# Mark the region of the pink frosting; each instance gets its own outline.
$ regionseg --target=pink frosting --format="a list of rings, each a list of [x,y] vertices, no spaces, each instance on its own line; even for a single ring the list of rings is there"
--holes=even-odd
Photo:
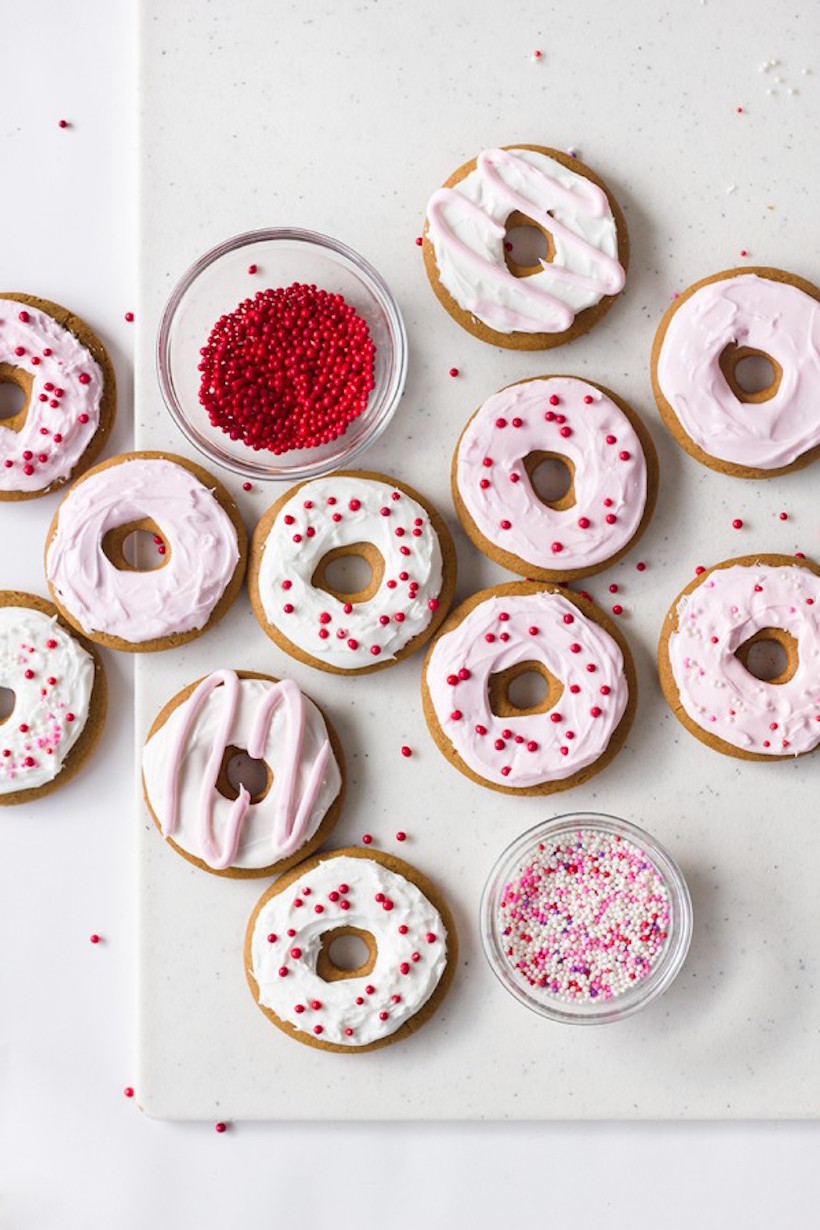
[[[592,567],[615,555],[629,543],[639,528],[647,498],[647,467],[641,444],[630,422],[614,401],[595,386],[574,377],[550,377],[509,386],[489,398],[479,409],[465,431],[458,449],[457,482],[460,496],[477,528],[490,542],[528,564],[558,572]],[[541,502],[533,489],[522,461],[536,449],[564,455],[574,466],[575,505],[560,512]]]
[[[774,566],[761,563],[751,566],[739,564],[712,570],[693,591],[682,597],[677,606],[678,628],[668,640],[669,661],[682,706],[689,717],[708,734],[742,750],[762,755],[785,756],[808,752],[820,744],[820,578],[802,566]],[[735,652],[745,641],[766,627],[788,631],[798,643],[798,667],[790,680],[779,684],[763,682],[747,671]]]
[[[104,633],[136,644],[205,626],[231,579],[240,557],[236,528],[211,491],[190,470],[167,459],[136,456],[97,470],[72,487],[59,507],[56,531],[47,550],[46,574],[61,603],[85,631]],[[101,545],[107,531],[144,518],[154,519],[167,545],[167,564],[151,571],[119,570],[106,558]]]
[[[725,462],[765,470],[788,465],[820,443],[820,303],[794,285],[748,273],[706,284],[685,300],[672,314],[657,361],[657,382],[687,436],[707,454]],[[763,403],[748,404],[737,399],[719,365],[719,356],[731,344],[760,350],[776,360],[783,372],[777,393]]]
[[[219,670],[202,680],[187,701],[184,720],[177,728],[169,750],[167,792],[167,807],[162,822],[163,836],[173,836],[178,824],[179,780],[190,731],[209,695],[216,687],[223,686],[228,696],[209,755],[199,797],[199,845],[202,858],[213,869],[225,869],[235,862],[243,826],[251,804],[250,792],[242,785],[226,819],[223,847],[220,851],[213,832],[212,810],[217,779],[234,724],[239,696],[239,678],[232,670]],[[305,790],[298,800],[296,794],[305,725],[304,697],[293,681],[285,680],[271,686],[259,703],[247,749],[248,755],[255,759],[263,758],[273,711],[282,703],[288,714],[286,743],[281,748],[281,782],[276,791],[270,844],[271,862],[283,858],[299,848],[306,840],[308,824],[321,787],[330,756],[330,744],[326,738],[311,767]]]
[[[0,299],[0,361],[31,374],[32,384],[28,408],[21,430],[15,432],[0,419],[0,492],[38,492],[67,477],[78,463],[98,429],[104,380],[101,370],[91,354],[78,338],[44,311],[12,299]]]
[[[464,763],[482,778],[501,785],[523,788],[564,780],[596,761],[605,751],[627,707],[629,693],[622,652],[612,637],[558,592],[495,595],[491,595],[475,607],[452,631],[438,637],[426,668],[426,685],[440,726]],[[549,712],[501,718],[491,713],[488,695],[489,676],[528,660],[538,661],[565,686],[562,694]]]

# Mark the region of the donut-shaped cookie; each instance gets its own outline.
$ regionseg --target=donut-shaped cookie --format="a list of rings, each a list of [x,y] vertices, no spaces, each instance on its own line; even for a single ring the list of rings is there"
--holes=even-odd
[[[768,478],[804,466],[820,455],[820,290],[804,279],[775,268],[754,267],[722,271],[693,284],[667,309],[656,334],[652,354],[652,377],[656,401],[667,426],[681,446],[702,464],[739,477]],[[743,359],[755,356],[768,358],[774,377],[768,388],[746,393],[738,381],[736,367]]]
[[[198,636],[223,615],[239,592],[245,567],[246,535],[241,516],[225,488],[203,468],[182,457],[157,451],[122,454],[96,466],[72,487],[59,506],[49,529],[45,557],[46,577],[57,608],[72,625],[102,645],[131,652],[144,652],[176,647]],[[142,530],[152,533],[163,562],[159,568],[141,571],[124,556],[124,544],[132,532]]]
[[[748,760],[790,759],[814,750],[820,742],[820,569],[816,564],[788,556],[763,554],[726,560],[699,575],[678,595],[665,617],[658,650],[658,667],[664,695],[679,721],[702,742],[725,754]],[[762,641],[779,643],[785,652],[786,668],[775,677],[764,681],[747,669],[751,645]]]
[[[507,348],[539,350],[554,347],[586,332],[607,312],[624,285],[629,252],[625,222],[618,205],[602,181],[585,164],[557,150],[535,145],[517,145],[486,150],[454,172],[429,201],[423,244],[425,265],[434,293],[453,318],[470,333],[484,341]],[[505,240],[508,227],[533,226],[546,237],[547,257],[531,267],[517,264],[507,251]]]
[[[337,736],[319,708],[292,682],[257,673],[219,670],[185,688],[164,707],[151,726],[142,754],[143,791],[150,813],[168,843],[193,864],[213,873],[242,878],[278,873],[312,853],[329,834],[339,816],[343,791],[343,757]],[[237,792],[227,774],[232,759],[242,753],[264,764],[266,783],[254,796],[243,784]]]
[[[312,1046],[341,1053],[370,1051],[400,1041],[416,1030],[438,1007],[450,984],[457,961],[457,937],[450,911],[432,884],[414,868],[396,857],[349,847],[316,856],[284,873],[262,897],[249,920],[245,945],[245,969],[254,998],[269,1020],[294,1039]],[[368,955],[361,966],[350,971],[333,963],[333,940],[353,934],[365,943]]]
[[[460,521],[475,546],[504,566],[527,577],[550,580],[584,577],[601,570],[627,552],[646,527],[654,509],[657,490],[657,457],[649,434],[634,410],[605,388],[571,376],[552,376],[529,379],[506,387],[488,398],[469,420],[456,447],[451,472],[453,498]],[[569,471],[571,482],[567,493],[549,504],[538,496],[532,482],[537,467],[547,458],[560,459]]]
[[[611,620],[580,595],[542,583],[516,582],[480,591],[453,611],[428,651],[422,676],[422,695],[425,718],[438,747],[455,767],[478,784],[510,794],[545,795],[577,786],[605,766],[624,743],[634,715],[637,693],[634,665],[626,641]],[[507,691],[519,675],[539,673],[547,684],[543,701],[527,709],[518,708]]]
[[[88,467],[100,451],[113,426],[116,404],[115,374],[105,348],[86,323],[65,308],[53,302],[17,292],[0,293],[0,382],[18,385],[26,401],[16,413],[0,421],[0,500],[20,500],[38,497],[61,486]]]
[[[263,515],[253,535],[248,580],[253,609],[264,631],[285,651],[308,664],[333,673],[358,674],[385,668],[409,655],[429,639],[446,615],[455,587],[456,559],[451,537],[440,515],[416,491],[388,476],[369,472],[342,471],[294,486]],[[341,593],[326,582],[325,568],[345,555],[365,558],[373,574],[366,588],[355,593]]]
[[[23,803],[39,798],[64,784],[80,769],[97,743],[105,719],[107,699],[106,683],[102,664],[93,646],[67,629],[53,604],[37,596],[17,591],[0,591],[0,688],[13,694],[11,709],[0,717],[0,805]]]

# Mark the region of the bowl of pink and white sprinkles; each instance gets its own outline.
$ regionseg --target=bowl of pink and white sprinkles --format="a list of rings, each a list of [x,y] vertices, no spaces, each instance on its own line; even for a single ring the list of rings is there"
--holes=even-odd
[[[646,1006],[670,986],[685,959],[692,933],[692,905],[687,885],[676,862],[652,836],[624,819],[591,813],[579,813],[555,818],[526,832],[504,851],[487,880],[481,907],[481,931],[486,955],[496,976],[511,994],[538,1014],[562,1023],[591,1024],[618,1021]]]
[[[160,386],[171,416],[192,444],[209,459],[253,480],[311,478],[344,465],[375,441],[390,421],[403,392],[407,365],[407,338],[398,305],[384,280],[363,257],[339,241],[314,232],[292,228],[251,231],[229,239],[205,254],[183,276],[171,294],[160,324],[157,357]]]

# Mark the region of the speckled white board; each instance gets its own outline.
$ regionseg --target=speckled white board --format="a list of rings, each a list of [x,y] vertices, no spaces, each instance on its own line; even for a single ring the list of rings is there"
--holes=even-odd
[[[820,553],[816,468],[765,484],[734,481],[699,467],[670,441],[654,408],[647,365],[654,328],[673,291],[708,273],[740,262],[739,251],[820,282],[816,227],[819,182],[815,131],[820,78],[804,72],[820,36],[820,7],[804,5],[774,12],[760,0],[724,2],[518,4],[509,18],[487,0],[325,4],[220,0],[184,5],[142,0],[142,221],[137,410],[138,445],[190,451],[165,414],[155,378],[154,345],[159,315],[175,279],[197,255],[232,233],[264,225],[298,225],[331,233],[365,254],[388,280],[404,310],[412,350],[407,393],[391,427],[366,458],[367,467],[393,471],[438,501],[457,538],[461,596],[508,577],[471,547],[456,525],[447,488],[451,449],[467,416],[487,394],[510,381],[545,372],[574,372],[611,386],[645,416],[660,451],[662,480],[658,512],[643,542],[627,559],[586,586],[602,602],[616,580],[641,684],[636,724],[623,753],[591,784],[551,800],[505,798],[474,785],[446,765],[426,732],[419,705],[419,657],[377,675],[346,682],[292,662],[261,634],[244,594],[218,629],[179,652],[137,660],[138,738],[173,691],[206,670],[226,665],[291,675],[328,709],[346,746],[350,789],[333,844],[355,842],[366,829],[435,878],[449,895],[461,932],[461,968],[443,1009],[409,1042],[368,1055],[344,1057],[303,1048],[269,1026],[245,987],[241,948],[246,919],[265,883],[228,882],[199,872],[165,848],[139,805],[139,1090],[148,1113],[173,1118],[546,1118],[815,1116],[820,1110],[820,931],[817,904],[819,755],[796,763],[746,764],[713,754],[678,726],[662,699],[652,663],[659,625],[668,604],[698,565],[754,550]],[[617,1025],[575,1030],[538,1020],[508,997],[485,966],[476,929],[480,889],[497,854],[518,832],[547,816],[580,807],[619,813],[651,829],[682,863],[695,903],[692,952],[674,988],[644,1013]],[[519,141],[573,148],[603,175],[626,210],[633,257],[624,298],[588,337],[541,357],[487,348],[451,323],[430,292],[415,239],[430,190],[483,146]],[[242,490],[236,477],[223,475],[251,526],[281,488]],[[403,849],[392,838],[399,827],[410,835]]]

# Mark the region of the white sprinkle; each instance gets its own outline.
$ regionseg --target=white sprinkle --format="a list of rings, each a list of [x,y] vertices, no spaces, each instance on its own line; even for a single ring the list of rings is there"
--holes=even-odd
[[[732,184],[732,185],[728,186],[726,190],[727,195],[734,193],[736,190],[736,185]]]

